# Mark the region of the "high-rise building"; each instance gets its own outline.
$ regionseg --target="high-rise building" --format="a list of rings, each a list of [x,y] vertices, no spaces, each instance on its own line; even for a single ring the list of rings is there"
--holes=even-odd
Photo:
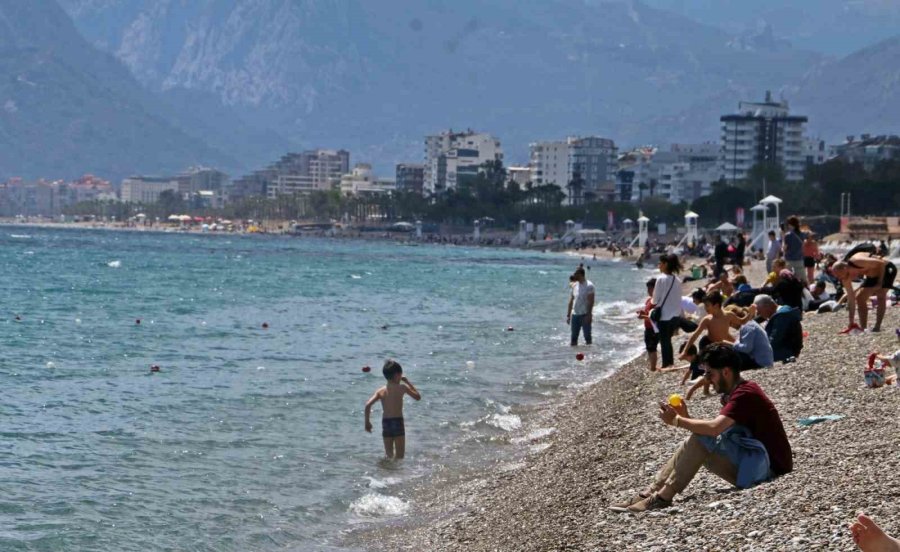
[[[318,190],[329,190],[339,188],[341,176],[350,172],[349,162],[350,154],[345,150],[317,149],[303,152],[285,154],[280,160],[266,168],[252,173],[234,181],[229,194],[231,201],[237,201],[251,196],[264,195],[273,199],[279,195],[289,195],[299,193],[307,193]]]
[[[317,149],[298,153],[293,153],[283,156],[281,160],[270,168],[274,170],[274,177],[266,182],[266,193],[269,198],[274,198],[280,195],[290,195],[335,189],[339,187],[341,176],[350,172],[349,161],[349,153],[345,150],[335,150]]]
[[[396,164],[396,190],[416,193],[422,196],[424,185],[424,165],[418,164]]]
[[[570,137],[563,141],[536,142],[530,145],[530,165],[533,185],[556,184],[565,193],[568,204],[579,204],[585,200],[598,199],[612,199],[615,194],[615,181],[617,169],[617,149],[615,143],[610,139],[593,136],[587,137]]]
[[[429,194],[437,194],[456,187],[461,180],[476,176],[483,164],[490,161],[502,162],[503,154],[500,141],[489,134],[468,130],[464,132],[455,132],[451,130],[425,137],[425,157],[423,181],[424,191]]]
[[[737,113],[722,116],[722,154],[721,161],[725,178],[730,182],[743,180],[747,178],[752,167],[758,164],[770,163],[780,166],[787,180],[793,181],[802,180],[806,163],[804,147],[804,133],[807,120],[805,116],[791,115],[787,101],[774,101],[768,91],[764,102],[740,102]]]

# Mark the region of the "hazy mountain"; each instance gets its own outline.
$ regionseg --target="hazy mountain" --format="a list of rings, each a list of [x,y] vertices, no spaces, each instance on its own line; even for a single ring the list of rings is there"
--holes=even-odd
[[[421,159],[423,134],[449,127],[475,127],[493,132],[502,138],[510,162],[525,159],[528,141],[561,137],[571,133],[600,133],[624,142],[716,139],[701,128],[683,127],[674,136],[642,122],[662,114],[674,114],[725,91],[757,97],[767,89],[779,90],[822,62],[821,55],[795,50],[763,29],[759,36],[737,36],[637,2],[585,2],[576,0],[379,2],[349,0],[61,0],[85,36],[123,61],[140,81],[159,93],[187,90],[215,94],[223,104],[236,108],[249,120],[279,132],[299,145],[349,147],[357,160],[370,160],[383,169],[393,161]]]
[[[153,101],[124,66],[111,56],[97,51],[84,40],[58,5],[50,0],[1,0],[0,5],[0,177],[72,177],[88,171],[106,176],[126,174],[133,171],[183,168],[193,163],[228,164],[231,158],[188,136],[159,116]]]
[[[837,141],[849,134],[869,133],[873,134],[900,133],[900,36],[881,42],[841,59],[818,68],[809,74],[798,88],[788,91],[794,99],[792,103],[801,112],[809,113],[811,117],[810,128],[828,139]]]
[[[772,26],[775,35],[788,40],[797,47],[834,55],[846,55],[897,34],[900,29],[900,3],[893,0],[755,0],[751,2],[744,0],[644,0],[651,6],[672,11],[706,24],[715,26],[735,34],[753,33],[766,24]]]

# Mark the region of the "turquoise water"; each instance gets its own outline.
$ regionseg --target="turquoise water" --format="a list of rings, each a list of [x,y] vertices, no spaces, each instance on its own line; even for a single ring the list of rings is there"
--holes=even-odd
[[[1,227],[0,250],[3,350],[0,367],[3,390],[0,459],[0,540],[1,550],[337,550],[347,529],[414,513],[416,501],[407,484],[445,470],[472,467],[551,430],[528,418],[529,409],[604,374],[636,350],[638,329],[630,310],[641,296],[640,273],[612,264],[591,267],[599,298],[594,345],[579,363],[568,346],[564,318],[568,276],[578,259],[518,251],[285,238],[136,233]],[[407,459],[401,467],[381,463],[380,411],[374,412],[375,433],[363,432],[362,404],[383,381],[379,369],[387,356],[396,358],[423,394],[421,403],[407,402]]]

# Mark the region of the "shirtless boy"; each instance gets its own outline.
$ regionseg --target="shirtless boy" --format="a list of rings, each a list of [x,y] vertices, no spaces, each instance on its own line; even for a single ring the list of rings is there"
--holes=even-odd
[[[722,342],[733,343],[735,338],[730,333],[730,328],[738,328],[746,322],[754,318],[756,313],[755,305],[751,306],[743,317],[733,312],[726,312],[722,309],[723,295],[718,291],[713,291],[705,296],[703,302],[708,314],[702,320],[684,347],[685,351],[689,350],[705,331],[710,343]],[[684,353],[679,357],[683,360],[688,360],[688,356]]]
[[[417,401],[421,399],[421,395],[411,382],[402,373],[402,366],[394,360],[386,360],[383,369],[383,374],[387,381],[386,385],[378,389],[365,404],[365,430],[370,433],[373,427],[370,421],[371,408],[376,402],[381,401],[383,410],[382,425],[382,431],[385,453],[388,459],[403,459],[405,454],[405,429],[403,417],[403,395],[408,395]]]
[[[845,333],[857,327],[864,330],[867,326],[868,316],[868,299],[874,295],[877,299],[876,322],[871,331],[879,332],[885,312],[888,291],[892,289],[897,272],[897,268],[892,262],[876,257],[864,252],[855,254],[846,261],[839,261],[832,266],[833,273],[841,282],[846,292],[849,323]],[[862,276],[864,280],[856,294],[852,286],[853,280]],[[860,326],[856,326],[855,317],[857,307],[859,311]]]

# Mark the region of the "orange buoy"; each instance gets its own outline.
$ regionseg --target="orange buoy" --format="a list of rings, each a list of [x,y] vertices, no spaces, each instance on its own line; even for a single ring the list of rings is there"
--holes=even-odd
[[[370,366],[367,365],[362,367],[362,372],[367,373],[371,371],[371,370]]]

